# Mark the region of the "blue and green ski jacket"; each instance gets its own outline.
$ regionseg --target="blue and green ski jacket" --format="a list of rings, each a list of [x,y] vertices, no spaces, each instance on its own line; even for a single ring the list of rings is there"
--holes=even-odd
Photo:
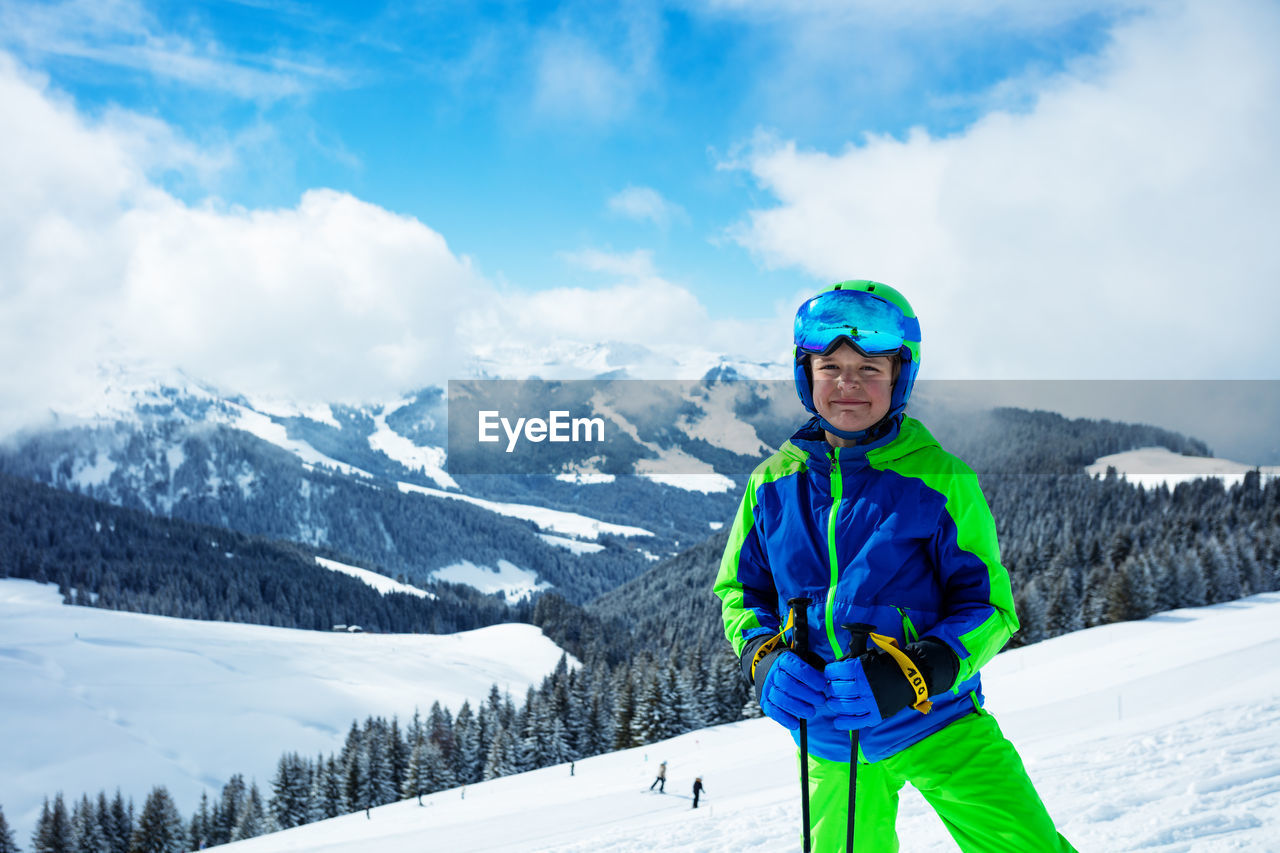
[[[851,638],[844,624],[869,623],[904,646],[926,635],[945,642],[960,660],[956,683],[932,696],[933,708],[927,715],[909,707],[860,733],[862,760],[875,761],[899,752],[982,705],[979,668],[994,657],[1018,628],[1008,574],[1001,564],[994,522],[974,472],[960,459],[942,449],[921,422],[907,416],[891,434],[867,446],[836,449],[827,443],[815,417],[752,473],[732,528],[715,584],[727,637],[739,655],[754,638],[776,634],[787,618],[787,601],[802,596],[812,600],[806,613],[810,650],[827,663],[844,656]],[[832,715],[822,708],[808,726],[809,752],[827,760],[848,761],[849,734],[832,726]]]

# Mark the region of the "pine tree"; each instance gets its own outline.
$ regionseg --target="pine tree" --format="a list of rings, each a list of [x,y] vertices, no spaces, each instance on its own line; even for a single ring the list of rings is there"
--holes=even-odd
[[[331,754],[327,760],[317,759],[317,771],[314,777],[309,818],[313,822],[339,816],[348,812],[350,806],[345,799],[343,777],[335,758]]]
[[[353,810],[360,810],[367,811],[376,805],[376,797],[371,781],[370,756],[368,750],[362,750],[356,755],[351,774],[348,774],[348,788],[353,792],[349,798],[350,805]]]
[[[399,797],[399,792],[403,784],[408,761],[409,751],[405,740],[400,731],[397,717],[393,715],[389,725],[380,719],[380,731],[382,735],[383,747],[389,770],[389,779],[390,791],[385,803],[395,802]]]
[[[567,760],[575,760],[594,753],[589,751],[592,739],[589,732],[590,700],[588,693],[588,679],[583,669],[573,671],[568,692],[568,706],[565,721],[565,734],[567,745]]]
[[[398,797],[398,790],[395,784],[390,752],[391,752],[390,733],[385,725],[373,725],[366,732],[365,745],[368,757],[368,768],[369,802],[374,806],[388,804],[396,801]]]
[[[455,770],[459,783],[464,784],[479,781],[483,756],[480,750],[476,719],[468,702],[464,701],[454,722],[454,730],[457,747]]]
[[[15,840],[13,832],[8,825],[3,812],[3,808],[0,806],[0,853],[20,853],[20,849]]]
[[[648,671],[640,688],[633,723],[633,731],[639,744],[651,743],[667,738],[673,734],[671,708],[664,690],[664,673],[655,669],[650,665],[642,665],[640,672]]]
[[[107,840],[99,825],[97,810],[86,794],[82,795],[82,799],[73,809],[71,821],[73,851],[77,853],[109,853]]]
[[[349,808],[353,810],[365,808],[358,804],[360,796],[359,787],[361,783],[360,775],[359,760],[363,750],[363,742],[361,732],[357,723],[353,720],[352,725],[348,732],[338,760],[339,766],[343,775],[343,790],[344,800]]]
[[[426,754],[424,758],[424,769],[423,774],[428,790],[432,792],[443,790],[455,787],[458,783],[451,766],[438,746],[429,739],[426,744]]]
[[[679,686],[686,705],[686,731],[703,728],[711,724],[707,711],[701,687],[705,682],[705,666],[703,653],[701,647],[695,647],[684,663],[679,673]]]
[[[166,788],[158,785],[150,793],[139,816],[130,845],[130,853],[184,853],[187,849],[183,821]]]
[[[1050,576],[1046,607],[1044,607],[1044,637],[1059,637],[1084,626],[1084,615],[1076,571],[1072,569],[1064,569],[1055,579]]]
[[[486,759],[482,777],[485,781],[512,774],[514,770],[511,755],[511,739],[504,727],[499,723],[494,733]]]
[[[421,796],[432,792],[427,784],[424,766],[428,742],[424,737],[417,740],[412,749],[401,793],[404,799],[417,798],[421,805]]]
[[[1130,573],[1127,568],[1131,563],[1127,562],[1112,571],[1108,580],[1104,618],[1106,622],[1119,622],[1137,618]]]
[[[639,744],[633,730],[636,713],[636,701],[628,667],[622,666],[615,673],[613,694],[615,698],[613,721],[614,735],[612,745],[613,750],[626,749]]]
[[[62,793],[58,792],[52,805],[45,798],[33,839],[33,850],[37,853],[73,853],[70,822],[63,799]]]
[[[1202,545],[1200,550],[1206,571],[1207,592],[1210,603],[1215,603],[1236,600],[1243,594],[1239,567],[1231,558],[1230,554],[1217,535],[1212,535]]]
[[[99,815],[103,823],[104,834],[107,839],[111,853],[128,853],[129,844],[134,830],[134,807],[131,799],[126,803],[119,789],[117,789],[108,813],[104,811]]]
[[[1180,606],[1202,606],[1208,603],[1208,589],[1203,566],[1197,553],[1174,554],[1174,570],[1178,582],[1177,587],[1181,594]]]
[[[232,841],[257,837],[275,830],[273,826],[255,781],[250,784],[244,804],[232,832]]]
[[[662,689],[668,713],[668,724],[666,738],[694,729],[695,714],[692,694],[688,681],[672,659],[665,668],[662,681]]]
[[[277,826],[282,829],[303,825],[309,821],[310,795],[312,786],[311,771],[305,760],[297,753],[281,755],[277,767],[277,772],[271,783],[273,792],[268,805]]]
[[[456,768],[457,764],[457,745],[454,720],[447,709],[442,709],[438,701],[433,703],[428,715],[426,727],[428,738],[439,747],[446,763],[451,767]]]
[[[595,666],[590,692],[591,706],[589,731],[591,748],[584,751],[584,755],[600,754],[610,749],[615,739],[615,709],[613,693],[611,687],[613,682],[611,669],[603,661]]]
[[[219,806],[219,815],[215,823],[216,833],[215,844],[224,844],[234,840],[235,829],[241,818],[246,805],[246,788],[242,774],[236,774],[224,785]]]
[[[212,843],[211,833],[213,829],[211,808],[207,792],[202,792],[200,805],[193,815],[188,833],[188,838],[191,849],[200,850]]]

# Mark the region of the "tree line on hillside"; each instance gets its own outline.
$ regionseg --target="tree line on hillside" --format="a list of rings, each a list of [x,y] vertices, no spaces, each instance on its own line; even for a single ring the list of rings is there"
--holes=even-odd
[[[185,618],[249,623],[324,631],[339,623],[378,632],[450,633],[505,622],[530,620],[532,607],[527,601],[510,606],[500,594],[486,595],[469,586],[440,583],[430,585],[431,599],[404,593],[382,594],[356,578],[317,566],[312,550],[293,543],[275,542],[226,530],[114,506],[0,473],[0,575],[58,583],[67,603]]]
[[[1149,616],[1162,610],[1224,602],[1252,594],[1280,589],[1280,477],[1263,482],[1256,470],[1228,489],[1219,478],[1209,478],[1149,489],[1122,480],[1113,471],[1094,479],[1084,474],[986,474],[980,480],[996,521],[1003,563],[1009,572],[1023,629],[1010,642],[1016,647],[1086,627]],[[617,646],[608,652],[623,656],[633,636],[657,644],[679,643],[708,650],[726,646],[718,600],[711,591],[728,538],[728,528],[589,604],[585,610],[601,623],[604,635]]]
[[[0,451],[0,471],[125,507],[274,540],[298,541],[311,548],[331,547],[364,565],[374,565],[422,584],[433,571],[462,561],[493,566],[503,558],[534,573],[581,603],[646,570],[650,564],[631,548],[612,546],[593,554],[577,555],[541,540],[533,523],[486,510],[466,502],[401,492],[394,480],[344,476],[302,464],[292,453],[239,430],[168,422],[131,430],[126,427],[79,428],[30,436],[17,448]],[[83,473],[98,466],[108,472],[95,481]]]
[[[1040,477],[992,476],[984,484],[996,518],[1005,564],[1010,568],[1022,629],[1011,642],[1020,646],[1095,625],[1143,618],[1164,610],[1230,601],[1256,593],[1280,589],[1280,478],[1263,482],[1257,470],[1246,473],[1240,482],[1228,488],[1216,477],[1148,489],[1127,483],[1110,468],[1103,479],[1064,475],[1039,484]]]
[[[669,654],[649,648],[629,662],[613,667],[604,658],[592,658],[579,667],[570,667],[565,655],[539,686],[529,688],[520,707],[494,684],[485,700],[474,709],[465,701],[455,715],[435,701],[424,719],[416,710],[405,728],[397,718],[367,717],[363,724],[353,721],[340,752],[309,758],[290,751],[281,755],[265,796],[256,783],[235,773],[212,802],[206,792],[189,820],[182,817],[165,787],[154,787],[137,819],[118,792],[111,802],[103,791],[95,799],[84,794],[68,813],[61,791],[45,803],[32,840],[37,853],[176,853],[197,850],[469,784],[663,740],[688,731],[759,714],[734,658],[725,651],[709,658],[697,650]]]

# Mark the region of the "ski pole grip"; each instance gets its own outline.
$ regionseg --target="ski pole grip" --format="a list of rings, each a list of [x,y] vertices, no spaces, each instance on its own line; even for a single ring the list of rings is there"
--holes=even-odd
[[[868,636],[876,630],[876,626],[865,623],[851,623],[840,626],[851,633],[851,639],[849,647],[845,655],[840,658],[842,660],[860,657],[867,649]]]
[[[811,599],[804,597],[797,597],[789,600],[788,605],[791,612],[791,620],[793,624],[793,629],[790,648],[801,653],[807,652],[808,643],[807,632],[807,608],[811,603]]]

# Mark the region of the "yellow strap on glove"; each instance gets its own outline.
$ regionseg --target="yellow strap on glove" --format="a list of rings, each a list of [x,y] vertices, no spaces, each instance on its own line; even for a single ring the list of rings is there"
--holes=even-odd
[[[777,634],[771,637],[756,650],[751,663],[751,679],[754,684],[756,666],[767,655],[781,646],[785,646],[787,642],[784,635],[794,625],[794,611],[790,611],[786,624],[780,630]]]
[[[924,714],[931,712],[932,704],[928,698],[928,688],[925,680],[919,669],[907,654],[898,648],[895,638],[870,632],[869,638],[878,646],[892,657],[913,689],[916,700],[911,707]]]

